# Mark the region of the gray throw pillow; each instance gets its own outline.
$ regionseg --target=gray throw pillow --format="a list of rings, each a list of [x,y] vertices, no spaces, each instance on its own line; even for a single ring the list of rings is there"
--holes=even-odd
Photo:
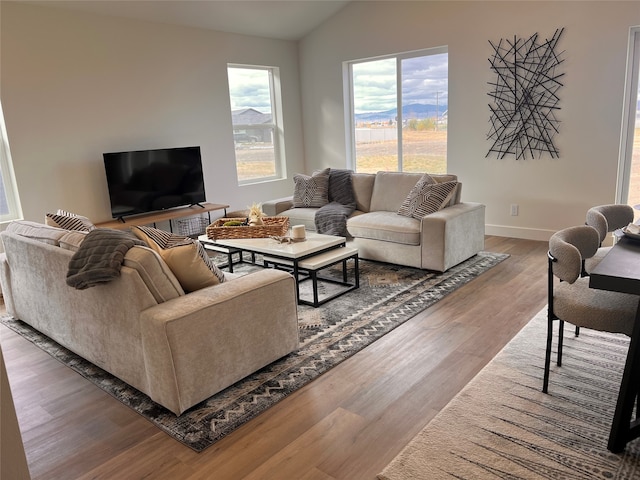
[[[293,199],[293,205],[295,208],[306,207],[321,207],[328,203],[328,190],[330,167],[315,173],[311,176],[300,174],[294,175],[294,181],[295,185]]]

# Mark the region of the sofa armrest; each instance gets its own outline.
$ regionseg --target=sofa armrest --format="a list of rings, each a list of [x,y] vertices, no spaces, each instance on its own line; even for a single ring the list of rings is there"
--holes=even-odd
[[[421,225],[422,268],[431,270],[444,271],[474,255],[484,248],[485,224],[485,205],[472,202],[461,202],[421,218]]]
[[[15,312],[12,292],[11,289],[10,274],[11,274],[7,257],[5,251],[0,254],[0,286],[1,292],[5,306],[6,312],[12,316],[15,316]]]
[[[289,209],[293,208],[293,196],[290,196],[281,198],[268,201],[262,203],[262,208],[264,213],[268,216],[275,216]]]
[[[141,313],[141,332],[149,389],[151,398],[177,414],[298,348],[297,304],[294,279],[289,273],[272,269],[265,269],[213,286],[202,289],[149,308]]]

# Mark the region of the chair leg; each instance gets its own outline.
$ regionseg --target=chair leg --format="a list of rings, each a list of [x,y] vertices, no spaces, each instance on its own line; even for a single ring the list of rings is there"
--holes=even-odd
[[[560,319],[559,324],[559,335],[558,339],[557,360],[557,364],[558,366],[562,366],[563,343],[564,335],[564,321]]]
[[[580,328],[581,327],[577,326],[575,328],[575,336],[578,337],[580,332]]]
[[[549,376],[550,372],[551,353],[553,330],[553,318],[551,312],[548,312],[548,322],[547,335],[546,350],[544,372],[543,385],[542,389],[543,393],[548,393]]]

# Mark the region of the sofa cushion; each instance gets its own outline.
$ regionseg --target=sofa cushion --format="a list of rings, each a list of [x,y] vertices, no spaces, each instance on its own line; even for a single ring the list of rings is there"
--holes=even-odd
[[[416,219],[399,215],[395,212],[379,211],[374,211],[367,213],[353,216],[347,220],[347,228],[350,235],[356,238],[365,238],[409,245],[420,245],[420,221]]]
[[[457,182],[434,183],[431,177],[427,175],[421,179],[411,191],[399,209],[397,214],[419,219],[429,214],[434,213],[449,205],[451,198],[455,195],[455,191],[457,187]]]
[[[204,248],[199,242],[188,237],[179,236],[168,232],[149,227],[135,226],[130,229],[139,238],[147,243],[149,247],[158,253],[167,264],[180,283],[185,292],[189,292],[224,282],[224,274],[213,262],[209,257]]]
[[[58,246],[60,238],[64,236],[67,232],[66,230],[60,228],[26,220],[17,220],[10,223],[7,227],[7,231],[51,245]]]
[[[62,228],[67,230],[82,231],[88,232],[96,228],[94,224],[86,217],[69,212],[64,210],[58,209],[56,213],[46,213],[45,218],[45,224],[51,226]]]
[[[315,214],[318,210],[318,208],[293,208],[280,213],[280,215],[288,217],[290,221],[290,225],[305,225],[305,230],[315,231],[316,228],[315,223]]]
[[[178,280],[157,252],[150,248],[136,245],[129,249],[124,257],[123,265],[136,270],[157,302],[161,303],[185,294],[184,290]]]
[[[68,231],[59,238],[58,244],[61,248],[75,252],[77,251],[80,245],[84,240],[89,232],[81,231]]]
[[[352,173],[352,182],[356,203],[356,209],[363,212],[370,212],[371,199],[376,175],[368,173]]]
[[[370,207],[370,212],[379,211],[387,211],[396,213],[411,190],[422,177],[423,173],[389,172],[377,172],[373,188]]]
[[[294,181],[295,185],[294,189],[293,202],[293,207],[320,207],[328,203],[328,187],[330,168],[316,172],[311,176],[300,174],[294,175]]]

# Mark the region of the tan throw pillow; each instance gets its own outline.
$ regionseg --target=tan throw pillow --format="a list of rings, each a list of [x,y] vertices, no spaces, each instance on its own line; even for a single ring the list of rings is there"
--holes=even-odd
[[[430,214],[439,211],[445,207],[455,193],[458,183],[454,181],[441,183],[428,183],[428,180],[424,181],[421,179],[411,191],[399,209],[397,214],[418,219]]]
[[[95,225],[86,217],[59,209],[55,214],[51,213],[46,213],[45,218],[45,224],[68,230],[89,232],[95,229]]]
[[[141,226],[135,226],[130,229],[137,237],[146,242],[148,246],[159,254],[168,266],[186,292],[192,292],[211,285],[216,285],[225,281],[224,273],[217,267],[209,257],[204,248],[199,242],[193,239],[153,228]]]
[[[297,208],[304,207],[321,207],[328,203],[328,188],[330,167],[315,173],[311,177],[301,174],[294,175],[294,181],[295,185],[293,199],[293,207]]]

